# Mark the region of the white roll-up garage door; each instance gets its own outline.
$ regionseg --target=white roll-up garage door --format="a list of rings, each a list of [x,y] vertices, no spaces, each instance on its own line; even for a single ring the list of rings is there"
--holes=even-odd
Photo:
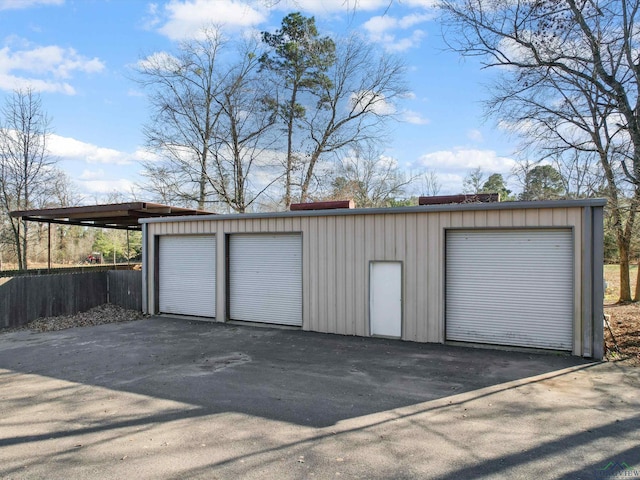
[[[572,350],[573,338],[573,236],[571,229],[519,229],[515,230],[480,230],[448,231],[446,237],[446,340],[565,350]]]
[[[161,313],[167,313],[215,318],[216,314],[216,239],[214,235],[173,235],[159,237],[159,309]]]
[[[232,320],[302,326],[302,249],[301,234],[232,234],[229,239],[229,315]]]

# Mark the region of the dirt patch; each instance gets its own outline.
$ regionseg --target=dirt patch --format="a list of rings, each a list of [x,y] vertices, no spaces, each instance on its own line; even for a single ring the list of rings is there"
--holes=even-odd
[[[609,325],[605,324],[604,336],[605,340],[605,356],[608,361],[622,361],[640,367],[640,303],[631,303],[621,304],[615,303],[619,298],[619,265],[604,265],[604,274],[607,285],[605,296],[604,312],[607,316]],[[635,290],[635,286],[637,275],[637,266],[633,265],[630,271],[632,294]]]
[[[109,323],[115,323],[132,321],[144,318],[143,314],[138,311],[125,309],[115,305],[109,304],[105,304],[74,315],[43,318],[37,319],[19,328],[7,329],[0,330],[0,333],[10,332],[28,329],[37,332],[43,332],[60,330],[77,327],[92,326]]]
[[[605,323],[605,332],[604,332],[606,352],[605,353],[607,359],[611,361],[625,361],[640,367],[640,304],[636,303],[630,303],[624,304],[605,305],[604,314],[608,316],[609,324],[609,328]]]

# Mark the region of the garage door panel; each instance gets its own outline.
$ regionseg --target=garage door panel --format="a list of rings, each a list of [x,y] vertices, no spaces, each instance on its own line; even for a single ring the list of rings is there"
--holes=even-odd
[[[447,231],[446,276],[446,336],[448,340],[566,350],[572,350],[573,334],[573,239],[571,229],[522,229],[524,230]]]
[[[301,234],[232,234],[229,240],[229,309],[230,319],[263,323],[302,326],[302,249]]]
[[[216,238],[212,235],[193,236],[185,235],[160,236],[159,245],[159,309],[161,313],[166,313],[214,318],[216,314],[215,294],[216,288],[216,273],[215,269],[216,255]]]

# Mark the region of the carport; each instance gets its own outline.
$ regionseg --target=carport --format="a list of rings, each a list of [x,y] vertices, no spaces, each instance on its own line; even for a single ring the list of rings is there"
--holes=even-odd
[[[102,266],[75,266],[51,269],[51,224],[70,225],[98,228],[121,229],[127,231],[127,250],[129,242],[129,232],[142,230],[138,219],[147,217],[211,214],[207,212],[146,202],[130,202],[113,204],[17,211],[10,212],[12,216],[23,220],[48,224],[48,257],[47,268],[0,272],[3,279],[0,294],[0,328],[21,326],[38,318],[63,315],[73,315],[106,303],[111,303],[129,309],[142,310],[142,287],[141,272],[128,261],[122,265],[113,264]]]
[[[86,206],[60,207],[12,211],[10,215],[15,218],[20,218],[24,221],[48,224],[48,268],[51,269],[51,224],[55,224],[102,228],[127,230],[127,244],[129,244],[128,231],[140,231],[141,227],[139,223],[140,219],[147,218],[192,215],[213,215],[213,213],[206,211],[147,202],[127,202],[125,203],[101,204]]]

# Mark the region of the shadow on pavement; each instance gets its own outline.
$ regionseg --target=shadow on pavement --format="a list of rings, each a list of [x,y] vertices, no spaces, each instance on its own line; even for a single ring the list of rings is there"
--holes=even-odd
[[[141,321],[37,334],[26,331],[0,335],[0,368],[187,403],[197,408],[181,413],[189,416],[206,415],[221,412],[235,412],[312,427],[326,427],[343,420],[415,404],[576,366],[589,366],[589,362],[575,357],[467,348],[244,326],[218,324],[156,317]]]

